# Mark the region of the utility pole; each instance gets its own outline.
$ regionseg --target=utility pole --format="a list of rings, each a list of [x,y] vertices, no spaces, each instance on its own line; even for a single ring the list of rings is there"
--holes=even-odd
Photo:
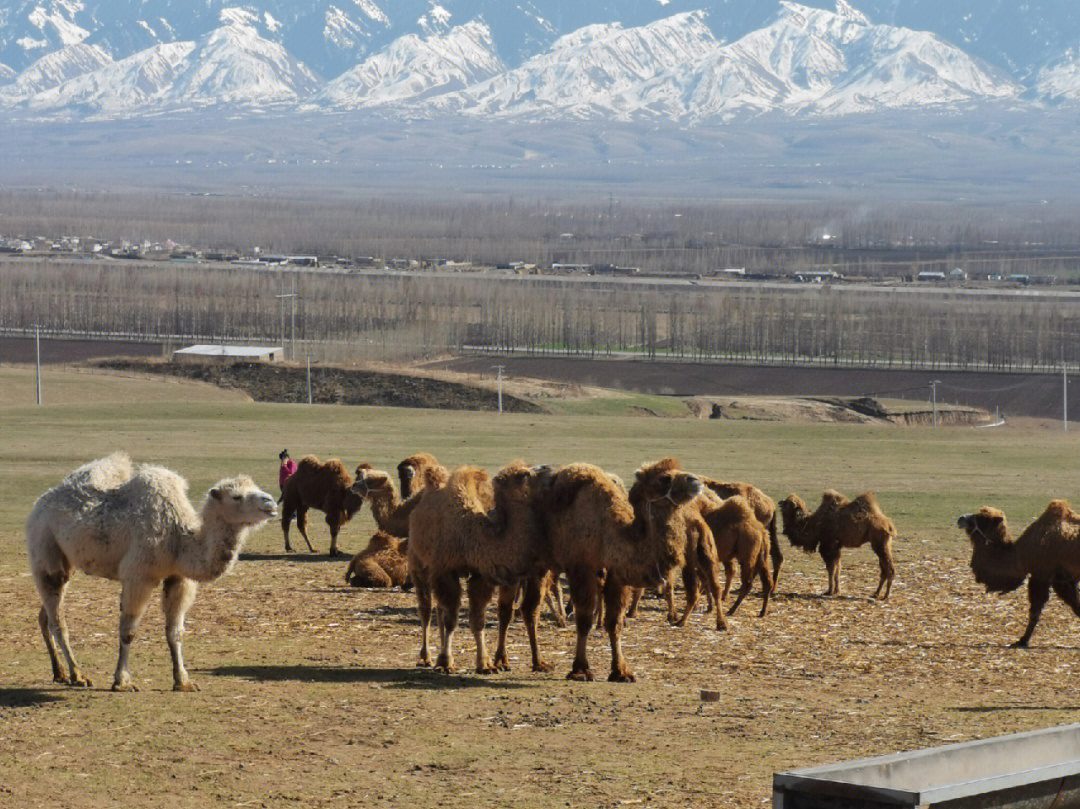
[[[1067,432],[1068,428],[1067,395],[1067,387],[1068,383],[1067,372],[1067,366],[1064,361],[1063,364],[1063,431]]]
[[[298,296],[296,292],[295,275],[293,275],[292,282],[292,292],[278,295],[274,297],[280,300],[289,299],[291,308],[290,313],[290,342],[289,359],[295,361],[295,301]]]
[[[312,402],[311,373],[310,366],[310,355],[306,355],[306,373],[307,395],[307,401],[310,406]]]
[[[941,384],[940,380],[935,380],[930,383],[933,405],[933,426],[935,429],[938,425],[937,400],[937,386]]]
[[[497,384],[498,406],[498,411],[501,415],[503,411],[502,386],[502,381],[504,369],[504,365],[497,365],[492,367],[497,370]]]
[[[35,378],[36,382],[36,405],[42,405],[41,379],[40,341],[40,327],[35,324],[36,374]]]

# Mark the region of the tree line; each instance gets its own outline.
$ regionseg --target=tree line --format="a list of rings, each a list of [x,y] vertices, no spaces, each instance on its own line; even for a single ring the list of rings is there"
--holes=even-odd
[[[878,367],[1031,370],[1080,365],[1080,303],[1071,298],[936,291],[899,295],[887,287],[808,285],[734,285],[621,283],[617,280],[583,283],[566,278],[468,273],[448,277],[216,267],[172,263],[0,258],[0,329],[27,330],[39,324],[49,333],[118,335],[171,342],[290,341],[293,321],[299,352],[324,360],[406,359],[472,351],[593,356],[626,355],[680,360],[844,364]]]

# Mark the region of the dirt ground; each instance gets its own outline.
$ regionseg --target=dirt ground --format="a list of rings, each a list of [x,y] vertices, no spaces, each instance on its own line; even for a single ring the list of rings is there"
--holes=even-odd
[[[160,614],[152,607],[132,653],[138,695],[108,692],[115,653],[115,584],[80,576],[73,583],[68,604],[74,645],[96,686],[88,691],[53,685],[35,619],[34,595],[21,558],[0,564],[0,608],[5,654],[0,664],[0,803],[7,807],[188,806],[560,806],[767,807],[774,771],[1074,721],[1080,708],[1075,690],[1080,624],[1052,602],[1029,651],[1009,649],[1024,625],[1023,595],[992,598],[978,591],[962,559],[917,560],[917,548],[898,546],[898,579],[888,603],[870,602],[877,562],[867,550],[846,553],[842,598],[821,598],[825,578],[819,560],[791,551],[770,616],[758,619],[759,598],[748,599],[725,633],[714,632],[711,618],[698,613],[683,630],[665,624],[661,600],[651,597],[627,631],[625,648],[639,681],[634,685],[564,681],[573,653],[573,632],[542,618],[541,642],[554,674],[531,673],[521,624],[511,628],[511,672],[487,677],[471,674],[472,644],[467,628],[458,635],[460,673],[451,677],[413,668],[419,635],[412,594],[348,589],[341,583],[345,562],[316,555],[277,556],[279,530],[268,525],[232,577],[202,590],[190,617],[185,652],[200,694],[173,694]],[[597,674],[607,674],[607,644],[596,634],[589,651]],[[719,703],[701,702],[701,688],[721,691]]]

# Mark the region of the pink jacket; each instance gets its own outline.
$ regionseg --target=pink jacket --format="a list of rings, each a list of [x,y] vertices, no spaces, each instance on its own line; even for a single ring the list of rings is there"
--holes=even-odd
[[[279,487],[283,487],[286,481],[297,469],[297,464],[290,457],[280,465],[279,474]]]

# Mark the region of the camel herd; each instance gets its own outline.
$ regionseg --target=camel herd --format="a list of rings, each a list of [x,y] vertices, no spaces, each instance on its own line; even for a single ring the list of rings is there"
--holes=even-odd
[[[625,615],[633,616],[644,588],[662,586],[667,594],[669,622],[682,627],[696,607],[702,582],[719,631],[727,628],[722,605],[730,590],[737,564],[742,582],[728,616],[738,609],[756,580],[761,582],[763,617],[784,561],[777,536],[777,505],[751,484],[719,481],[687,472],[671,457],[639,468],[629,491],[618,477],[590,464],[578,463],[556,468],[514,462],[491,477],[480,467],[462,466],[450,472],[428,453],[417,453],[398,464],[399,491],[391,475],[362,463],[350,477],[339,460],[323,463],[309,455],[283,486],[281,522],[286,544],[293,515],[306,541],[306,510],[324,510],[333,542],[338,530],[367,500],[379,529],[365,549],[350,560],[345,577],[350,584],[363,587],[414,586],[421,626],[419,665],[449,672],[455,669],[453,640],[465,580],[478,673],[507,669],[506,636],[518,600],[529,638],[533,671],[549,671],[536,639],[540,603],[548,596],[558,620],[562,620],[561,576],[566,576],[579,639],[569,678],[593,680],[586,643],[594,623],[602,619],[613,652],[609,681],[634,681],[620,644]],[[830,593],[839,593],[839,551],[870,542],[881,559],[882,578],[875,597],[887,598],[894,574],[890,544],[897,531],[869,493],[851,501],[829,491],[813,515],[795,495],[780,505],[791,544],[821,553],[830,575]],[[500,626],[495,653],[489,655],[484,635],[486,608],[496,599]],[[687,601],[681,618],[675,608],[673,579],[681,571]],[[428,642],[433,614],[437,621],[440,649],[433,661]]]
[[[719,631],[727,628],[723,608],[738,564],[742,582],[727,616],[735,613],[757,579],[762,591],[761,617],[766,615],[784,563],[777,535],[777,514],[792,546],[821,555],[828,573],[828,596],[840,593],[840,551],[869,543],[880,560],[880,578],[874,598],[887,600],[895,574],[891,548],[897,530],[869,492],[851,500],[827,490],[815,512],[793,494],[778,505],[750,484],[718,481],[683,470],[671,457],[639,467],[628,490],[619,477],[585,462],[552,467],[513,462],[492,476],[475,465],[448,470],[428,453],[417,453],[399,463],[396,477],[364,463],[351,476],[341,462],[306,456],[282,486],[280,516],[287,551],[293,519],[312,552],[306,532],[308,510],[322,510],[331,532],[331,553],[337,553],[338,530],[368,501],[379,530],[349,563],[345,580],[358,587],[415,587],[420,621],[419,666],[455,672],[454,641],[464,582],[479,674],[509,669],[506,635],[515,613],[521,614],[529,638],[533,671],[551,671],[536,640],[540,606],[546,596],[563,624],[561,578],[567,579],[578,640],[568,679],[594,680],[587,654],[588,634],[602,621],[611,645],[610,681],[634,682],[621,645],[625,617],[635,615],[638,601],[646,587],[666,590],[669,622],[682,627],[694,611],[702,582]],[[199,512],[189,503],[185,479],[159,466],[134,466],[119,452],[82,466],[37,499],[25,531],[31,568],[42,602],[39,620],[56,682],[91,685],[75,661],[61,609],[66,585],[75,569],[122,582],[119,655],[113,690],[137,690],[127,669],[130,645],[153,591],[161,584],[175,690],[196,690],[184,667],[179,637],[198,582],[213,580],[231,569],[249,532],[277,514],[277,502],[245,476],[223,480],[210,489]],[[1080,616],[1080,517],[1062,501],[1056,501],[1015,541],[1009,534],[1002,512],[987,507],[958,521],[973,543],[972,570],[989,591],[1008,592],[1029,581],[1030,621],[1019,647],[1028,643],[1051,588]],[[484,638],[486,609],[496,599],[499,635],[493,656]],[[681,573],[687,600],[680,618],[674,603],[674,578]],[[441,645],[433,661],[428,642],[434,616]]]

